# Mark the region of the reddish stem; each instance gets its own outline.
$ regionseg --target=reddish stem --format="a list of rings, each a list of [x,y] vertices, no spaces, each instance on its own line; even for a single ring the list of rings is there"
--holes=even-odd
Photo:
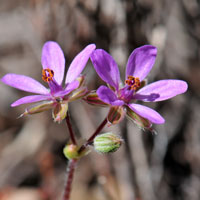
[[[99,126],[89,139],[87,140],[85,144],[84,144],[80,147],[79,152],[80,153],[85,150],[86,147],[93,142],[94,138],[97,136],[107,123],[107,117],[106,117]]]
[[[71,161],[70,159],[67,169],[67,179],[64,192],[63,200],[68,200],[70,199],[71,187],[73,179],[74,172],[77,161],[76,159],[72,159]]]
[[[70,120],[69,116],[69,112],[67,112],[66,121],[69,131],[71,140],[72,142],[72,144],[76,145],[77,144],[74,134]]]

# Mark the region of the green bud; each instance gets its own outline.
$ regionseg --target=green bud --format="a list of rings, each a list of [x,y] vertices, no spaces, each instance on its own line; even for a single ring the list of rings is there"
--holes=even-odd
[[[79,147],[78,146],[73,144],[68,144],[70,145],[67,145],[64,147],[63,152],[66,158],[70,160],[71,159],[78,159],[79,157],[79,152],[78,154]]]
[[[63,152],[66,158],[70,160],[73,159],[79,159],[83,157],[84,156],[88,155],[90,153],[90,149],[86,148],[82,151],[80,153],[79,149],[80,151],[80,145],[68,144],[64,147]]]
[[[106,133],[96,136],[94,140],[94,146],[95,150],[96,150],[101,153],[111,153],[117,151],[121,145],[123,140],[118,136],[115,135],[115,134],[108,132],[110,133]]]

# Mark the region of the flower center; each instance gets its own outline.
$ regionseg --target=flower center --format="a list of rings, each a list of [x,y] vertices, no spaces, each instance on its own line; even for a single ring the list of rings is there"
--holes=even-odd
[[[136,91],[141,85],[141,83],[138,77],[134,77],[129,75],[127,80],[125,81],[125,85],[126,83],[129,87],[130,85],[130,90],[132,90]]]
[[[54,75],[54,71],[48,68],[47,69],[43,69],[42,72],[42,78],[44,81],[49,83],[49,82],[53,80]]]

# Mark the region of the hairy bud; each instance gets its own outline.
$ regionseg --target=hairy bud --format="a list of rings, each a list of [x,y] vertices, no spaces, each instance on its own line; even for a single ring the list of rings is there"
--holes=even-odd
[[[110,133],[106,133],[96,136],[94,140],[94,146],[95,150],[96,150],[101,153],[111,153],[117,151],[121,145],[123,140],[118,136],[115,135],[115,134],[108,132]]]

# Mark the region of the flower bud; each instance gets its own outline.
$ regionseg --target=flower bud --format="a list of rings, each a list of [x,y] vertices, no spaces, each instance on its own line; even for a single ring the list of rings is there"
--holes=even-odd
[[[78,159],[79,157],[79,152],[78,154],[79,147],[78,146],[73,144],[68,144],[70,145],[67,145],[64,147],[63,152],[66,158],[70,160],[71,159]]]
[[[115,134],[108,132],[110,133],[106,133],[96,136],[94,140],[94,146],[95,150],[96,150],[101,153],[110,153],[114,152],[118,150],[122,143],[122,139],[118,136],[115,135]]]

